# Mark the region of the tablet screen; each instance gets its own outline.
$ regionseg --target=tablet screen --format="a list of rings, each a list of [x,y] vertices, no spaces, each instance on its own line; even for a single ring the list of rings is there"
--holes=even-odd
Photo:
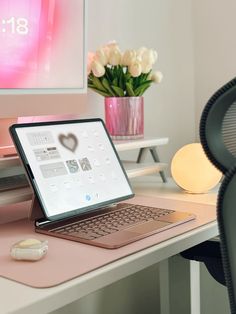
[[[126,175],[121,165],[120,161],[101,120],[97,119],[93,120],[83,120],[52,123],[40,123],[25,125],[15,125],[12,132],[14,140],[18,148],[20,154],[30,177],[35,191],[47,217],[52,219],[61,216],[65,217],[96,209],[105,204],[109,204],[115,201],[131,197],[133,194]]]

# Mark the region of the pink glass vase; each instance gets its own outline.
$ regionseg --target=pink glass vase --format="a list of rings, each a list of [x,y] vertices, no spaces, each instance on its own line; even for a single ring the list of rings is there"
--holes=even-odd
[[[134,139],[143,138],[144,134],[144,104],[143,97],[105,97],[105,120],[106,126],[111,137],[116,140],[125,139]]]

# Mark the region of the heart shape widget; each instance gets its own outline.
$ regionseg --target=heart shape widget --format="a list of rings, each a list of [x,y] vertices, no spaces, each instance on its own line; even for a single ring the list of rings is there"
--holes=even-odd
[[[73,134],[71,133],[70,132],[67,136],[63,134],[60,134],[58,138],[59,138],[60,143],[67,149],[73,152],[75,152],[75,151],[79,144],[78,138]]]
[[[37,72],[38,67],[42,64],[45,54],[52,44],[55,34],[55,24],[57,19],[56,14],[57,13],[55,1],[47,0],[1,0],[0,3],[0,88],[25,88],[26,82],[30,82],[27,84],[32,84],[32,78]],[[33,86],[27,86],[32,88]]]

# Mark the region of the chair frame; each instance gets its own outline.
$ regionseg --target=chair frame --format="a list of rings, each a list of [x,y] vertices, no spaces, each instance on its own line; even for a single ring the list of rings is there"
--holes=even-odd
[[[235,224],[236,220],[236,212],[235,208],[236,200],[236,166],[233,166],[226,174],[224,179],[222,183],[218,194],[217,211],[217,218],[220,234],[221,248],[225,279],[228,290],[231,312],[232,314],[236,314],[236,249],[236,228]]]

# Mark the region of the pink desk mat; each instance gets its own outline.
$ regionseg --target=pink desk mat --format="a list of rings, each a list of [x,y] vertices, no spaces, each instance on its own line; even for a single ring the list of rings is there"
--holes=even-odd
[[[163,232],[148,237],[118,249],[112,250],[100,248],[66,240],[47,236],[35,233],[33,223],[25,219],[0,225],[0,276],[7,278],[32,287],[43,288],[55,286],[96,269],[119,259],[147,248],[208,223],[216,220],[215,206],[198,204],[166,199],[136,196],[131,202],[134,203],[191,212],[197,216],[196,220],[192,221],[186,223]],[[37,262],[21,261],[12,260],[9,254],[10,247],[16,242],[27,238],[47,239],[49,243],[49,251],[45,258]]]

